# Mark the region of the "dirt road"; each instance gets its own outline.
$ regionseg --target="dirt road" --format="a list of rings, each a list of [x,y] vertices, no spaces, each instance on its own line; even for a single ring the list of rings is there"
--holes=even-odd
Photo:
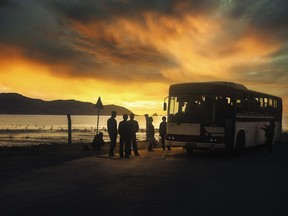
[[[267,154],[265,149],[252,149],[237,157],[228,156],[222,153],[196,152],[192,157],[187,155],[181,148],[175,148],[171,151],[163,151],[157,148],[154,152],[140,151],[141,157],[134,157],[130,159],[108,158],[107,154],[89,155],[85,157],[55,164],[38,167],[34,169],[26,169],[25,172],[13,173],[13,169],[1,175],[0,186],[0,216],[22,215],[36,216],[57,215],[92,215],[96,216],[113,215],[190,215],[203,216],[210,215],[233,216],[242,215],[265,216],[288,215],[288,209],[287,201],[288,197],[288,146],[283,143],[274,148],[273,154]]]

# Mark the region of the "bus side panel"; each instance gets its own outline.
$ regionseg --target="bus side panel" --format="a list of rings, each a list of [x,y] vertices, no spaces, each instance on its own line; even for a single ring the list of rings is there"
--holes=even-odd
[[[229,151],[229,150],[233,150],[234,143],[235,131],[235,120],[230,119],[226,119],[225,124],[225,149]]]
[[[282,127],[281,123],[279,122],[275,122],[275,132],[274,139],[274,143],[280,143],[281,141]]]
[[[259,145],[265,144],[265,140],[266,140],[265,136],[265,132],[261,129],[259,128],[263,127],[264,122],[238,122],[240,121],[236,122],[236,127],[235,131],[236,131],[235,135],[235,139],[234,143],[236,143],[237,135],[238,135],[240,131],[244,131],[245,135],[245,147],[249,147]],[[265,123],[268,124],[268,123],[269,122]]]
[[[181,124],[175,123],[168,123],[167,126],[167,134],[184,135],[189,135],[200,136],[200,124],[186,123],[179,123]]]

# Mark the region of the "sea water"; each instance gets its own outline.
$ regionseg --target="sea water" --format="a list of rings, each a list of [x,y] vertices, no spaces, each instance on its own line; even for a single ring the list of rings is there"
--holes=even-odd
[[[68,143],[68,123],[67,116],[63,115],[0,115],[0,146],[13,146],[46,144],[57,143]],[[97,122],[97,116],[89,116],[71,115],[72,127],[72,143],[91,143],[96,132]],[[135,116],[135,120],[138,121],[140,130],[137,134],[137,140],[145,140],[146,121],[144,116]],[[98,130],[104,133],[104,141],[109,141],[107,130],[107,121],[110,116],[100,116]],[[161,116],[153,116],[153,124],[156,130],[155,138],[159,140],[159,135],[157,131],[161,122]],[[283,115],[283,132],[288,132],[288,115]],[[116,119],[118,123],[123,120],[121,116],[117,116]]]
[[[58,143],[68,143],[68,120],[66,115],[0,115],[0,146],[11,146],[32,145]],[[96,132],[97,124],[97,116],[71,115],[72,129],[72,143],[91,143]],[[135,116],[135,120],[138,121],[140,130],[137,134],[137,140],[145,140],[146,134],[145,132],[146,128],[146,121],[144,116]],[[104,141],[109,141],[109,138],[107,130],[107,121],[111,116],[99,116],[99,121],[98,130],[104,133]],[[157,130],[162,120],[162,116],[153,116],[153,124],[157,132]],[[117,116],[116,119],[118,124],[123,120],[122,116]],[[156,139],[158,138],[156,133]]]

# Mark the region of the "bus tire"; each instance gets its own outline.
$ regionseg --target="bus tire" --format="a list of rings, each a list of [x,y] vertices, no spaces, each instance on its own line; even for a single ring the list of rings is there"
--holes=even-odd
[[[194,149],[190,147],[186,147],[186,151],[188,155],[192,155],[194,151]]]
[[[245,148],[245,135],[243,131],[240,131],[237,136],[236,141],[235,148],[235,152],[237,155],[244,152]]]

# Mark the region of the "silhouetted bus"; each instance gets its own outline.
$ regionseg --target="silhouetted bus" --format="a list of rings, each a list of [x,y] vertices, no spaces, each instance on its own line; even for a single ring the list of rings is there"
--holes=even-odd
[[[175,84],[170,86],[168,100],[168,108],[165,100],[164,107],[167,112],[167,137],[166,135],[167,145],[185,147],[190,153],[194,150],[222,149],[240,152],[247,147],[264,144],[266,140],[265,133],[261,128],[271,120],[275,120],[275,130],[274,143],[280,141],[282,129],[282,98],[255,91],[249,90],[243,85],[230,82],[201,82],[199,83],[189,83]]]

